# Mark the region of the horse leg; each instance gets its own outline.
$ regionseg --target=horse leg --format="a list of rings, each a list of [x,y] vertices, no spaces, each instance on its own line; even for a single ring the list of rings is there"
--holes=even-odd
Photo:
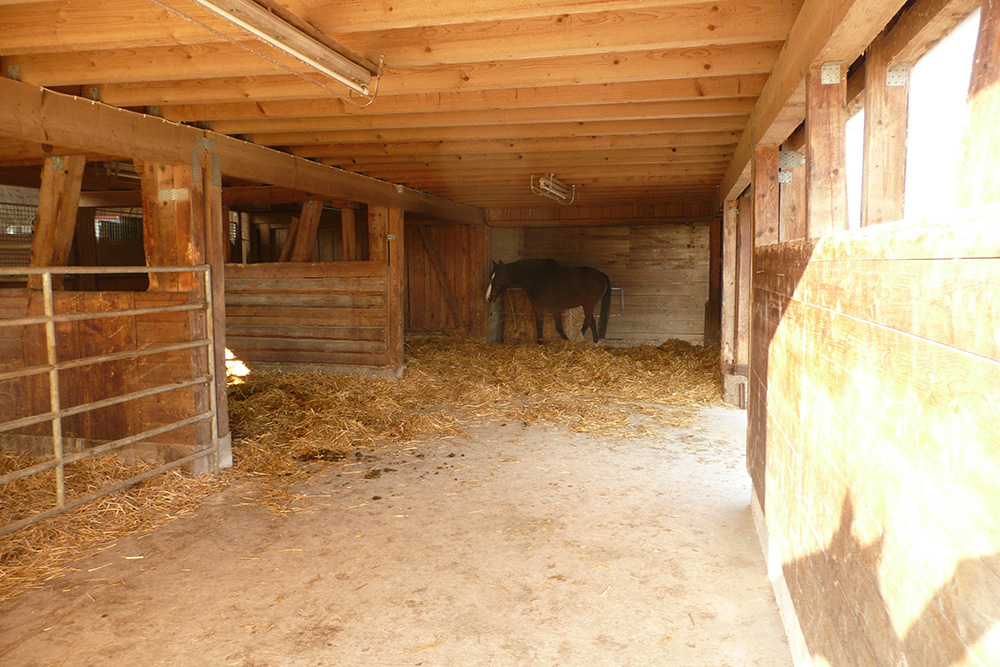
[[[585,334],[586,330],[590,328],[595,344],[598,343],[599,339],[595,318],[593,314],[593,305],[588,308],[585,304],[584,309],[584,322],[581,334]]]
[[[536,333],[536,344],[543,344],[543,312],[536,310],[534,312],[535,317]]]
[[[562,314],[561,310],[553,313],[553,316],[556,330],[564,340],[569,340],[564,330],[563,325]]]

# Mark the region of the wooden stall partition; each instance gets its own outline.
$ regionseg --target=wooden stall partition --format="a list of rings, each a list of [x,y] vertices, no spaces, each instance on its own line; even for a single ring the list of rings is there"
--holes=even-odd
[[[761,383],[750,414],[749,441],[754,451],[766,451],[765,471],[753,461],[754,488],[764,490],[770,561],[779,563],[810,654],[833,664],[992,664],[1000,653],[1000,639],[992,626],[1000,616],[1000,500],[995,488],[1000,469],[1000,317],[1000,236],[997,232],[1000,209],[934,222],[891,222],[822,238],[758,248],[755,252],[752,376]]]
[[[245,265],[233,264],[226,265],[226,335],[229,349],[252,369],[313,370],[381,374],[392,365],[389,350],[389,285],[388,264],[385,260],[319,263],[277,263]]]

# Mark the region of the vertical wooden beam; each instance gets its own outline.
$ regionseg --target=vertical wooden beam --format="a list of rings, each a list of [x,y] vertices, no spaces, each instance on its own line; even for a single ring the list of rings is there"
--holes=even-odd
[[[192,165],[172,165],[148,163],[140,163],[136,165],[142,177],[141,187],[143,204],[143,237],[147,266],[185,266],[199,264],[204,258],[204,233],[194,229],[192,214]],[[149,287],[150,291],[192,291],[198,289],[201,277],[190,274],[149,274]]]
[[[485,337],[487,325],[487,303],[483,297],[487,288],[489,278],[488,237],[487,227],[483,224],[469,225],[470,245],[470,270],[471,274],[469,284],[470,295],[468,300],[470,305],[470,333],[477,337]]]
[[[226,339],[224,272],[229,246],[229,221],[222,204],[221,158],[217,153],[202,151],[200,162],[203,166],[200,172],[201,179],[192,184],[201,204],[192,212],[195,219],[201,221],[195,225],[204,230],[204,262],[209,265],[211,273],[212,313],[214,356],[214,373],[216,389],[217,434],[219,441],[219,467],[230,467],[232,463],[231,438],[229,423],[227,397],[227,378],[225,361]]]
[[[865,226],[902,219],[904,198],[908,92],[906,71],[891,86],[887,80],[890,63],[885,54],[885,31],[871,43],[865,57],[865,83],[864,102],[865,126],[863,168],[861,224]]]
[[[704,345],[709,346],[720,342],[721,287],[722,281],[722,219],[717,217],[710,223],[709,246],[709,296],[706,306],[704,325]]]
[[[386,237],[388,233],[388,214],[389,208],[369,204],[368,212],[369,261],[385,261],[387,257]]]
[[[777,146],[758,146],[755,151],[752,176],[754,198],[753,203],[754,235],[756,247],[779,242],[779,195],[780,191],[778,178],[779,168],[779,150]]]
[[[820,65],[811,66],[806,78],[806,167],[808,176],[806,209],[808,239],[848,229],[846,181],[845,167],[846,83],[842,64],[834,66],[837,74],[835,82],[824,83]]]
[[[83,173],[86,161],[85,155],[47,157],[42,170],[42,178],[30,255],[30,266],[67,266],[76,222]],[[29,276],[29,287],[41,289],[41,276]],[[63,284],[63,276],[52,276],[53,287],[58,289]]]
[[[238,225],[239,231],[240,263],[250,263],[253,250],[250,217],[248,213],[240,212]]]
[[[340,209],[341,215],[342,252],[344,261],[354,261],[358,259],[357,244],[356,214],[354,209],[345,207]]]
[[[77,264],[83,266],[97,266],[97,255],[95,224],[95,208],[78,208],[76,219],[75,230],[73,237],[73,248]],[[76,277],[77,290],[97,290],[97,276],[90,274],[83,274]]]
[[[404,221],[402,209],[395,207],[382,209],[379,217],[385,221],[386,235],[380,246],[385,249],[388,266],[387,296],[388,305],[387,344],[389,365],[402,370],[404,362],[403,345],[404,316],[403,305],[405,298],[405,264]]]
[[[969,121],[964,139],[965,157],[960,175],[959,201],[962,206],[982,205],[1000,202],[1000,180],[996,177],[1000,166],[1000,0],[982,0],[979,32],[975,53],[969,91]]]
[[[322,214],[323,202],[316,200],[307,200],[303,203],[296,232],[290,254],[289,261],[300,262],[311,261],[316,243],[318,226]]]
[[[754,241],[753,187],[750,193],[739,198],[739,226],[737,268],[737,309],[735,355],[735,365],[741,367],[741,376],[747,372],[743,369],[749,364],[749,344],[751,323],[750,300],[751,294],[752,264]]]
[[[779,241],[783,242],[805,238],[807,234],[805,205],[806,201],[806,170],[800,166],[786,169],[783,172],[791,175],[791,181],[780,184],[779,209]]]
[[[721,307],[721,355],[720,359],[721,371],[724,376],[729,374],[735,362],[737,299],[737,263],[739,216],[738,200],[727,200],[724,205],[723,214],[722,264]]]

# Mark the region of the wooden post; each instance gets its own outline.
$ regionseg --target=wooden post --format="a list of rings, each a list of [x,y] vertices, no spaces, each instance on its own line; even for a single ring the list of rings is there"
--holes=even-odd
[[[316,200],[306,200],[303,204],[290,254],[289,261],[300,262],[311,261],[316,242],[318,227],[323,207],[323,202]]]
[[[846,81],[842,63],[827,63],[829,83],[825,83],[821,65],[812,66],[806,76],[806,165],[808,177],[806,188],[807,197],[806,208],[808,238],[812,239],[848,228],[846,181],[845,168]]]
[[[790,182],[780,183],[779,208],[779,243],[806,238],[806,215],[805,211],[806,191],[806,171],[801,166],[785,169],[784,173],[790,174],[791,178]]]
[[[387,342],[389,365],[401,371],[404,363],[403,344],[403,332],[404,328],[403,315],[403,304],[405,297],[405,264],[404,221],[402,208],[382,208],[378,217],[385,221],[386,236],[379,246],[385,250],[388,264],[387,298],[388,308]]]
[[[487,303],[483,296],[486,291],[488,284],[490,267],[488,253],[488,235],[486,225],[480,224],[469,225],[470,245],[470,269],[471,275],[469,283],[470,295],[469,299],[470,309],[470,332],[473,336],[485,338],[487,326]]]
[[[779,212],[779,150],[777,146],[760,146],[756,148],[753,166],[753,210],[755,246],[761,246],[778,242]]]
[[[735,361],[737,296],[736,284],[737,266],[737,245],[739,218],[738,200],[728,200],[724,203],[723,218],[722,266],[721,305],[721,354],[720,359],[721,371],[724,376],[729,374]]]
[[[749,362],[749,344],[751,320],[750,304],[754,239],[753,195],[751,186],[751,193],[746,194],[739,199],[739,228],[737,266],[737,313],[734,364],[740,375],[746,375],[745,369]]]
[[[865,124],[861,225],[866,226],[903,218],[908,95],[907,76],[905,72],[890,86],[887,80],[890,62],[885,57],[885,31],[871,43],[865,57],[865,85],[864,102]]]
[[[341,218],[342,252],[344,261],[354,261],[358,259],[357,248],[357,243],[356,214],[353,208],[340,208]]]
[[[85,155],[46,158],[42,171],[41,187],[30,253],[30,266],[67,266],[76,222],[83,173],[86,161]],[[38,275],[29,277],[29,287],[41,290],[42,278]],[[52,276],[53,288],[61,288],[63,276]]]
[[[204,256],[204,233],[194,230],[192,214],[192,166],[139,163],[137,169],[142,177],[143,225],[143,237],[147,266],[181,266],[198,264]],[[179,274],[149,274],[149,291],[192,291],[198,289],[199,276],[183,273]]]
[[[969,121],[964,139],[965,157],[960,175],[959,200],[961,205],[970,206],[1000,203],[1000,180],[997,175],[1000,164],[1000,0],[982,0],[980,24],[969,91]]]
[[[716,218],[711,221],[709,240],[709,296],[706,306],[703,343],[707,346],[715,344],[720,342],[721,283],[722,277],[721,267],[722,255],[722,218]]]
[[[211,290],[214,310],[212,314],[214,350],[214,372],[216,392],[217,434],[219,441],[219,467],[230,467],[232,463],[231,438],[228,415],[227,392],[227,378],[225,361],[226,337],[224,274],[229,246],[228,218],[223,215],[221,177],[221,162],[219,154],[202,151],[200,163],[205,166],[201,169],[201,181],[193,184],[200,197],[200,205],[193,213],[194,217],[202,220],[197,226],[205,230],[204,246],[205,251],[204,262],[209,265],[211,272]]]
[[[369,205],[368,210],[369,261],[385,261],[387,258],[386,240],[389,208],[380,206]]]
[[[241,263],[249,263],[251,260],[251,255],[253,251],[253,245],[251,239],[251,224],[249,214],[244,212],[239,212],[239,220],[238,224],[239,234],[240,259]]]

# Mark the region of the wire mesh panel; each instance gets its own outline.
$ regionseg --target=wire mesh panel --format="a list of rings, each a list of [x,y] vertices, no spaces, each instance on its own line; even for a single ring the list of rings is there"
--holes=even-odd
[[[36,206],[0,202],[0,266],[22,266],[29,264],[31,242],[37,208]]]
[[[141,209],[117,208],[98,208],[95,213],[96,261],[97,266],[137,266],[145,263],[143,240],[143,218]]]

